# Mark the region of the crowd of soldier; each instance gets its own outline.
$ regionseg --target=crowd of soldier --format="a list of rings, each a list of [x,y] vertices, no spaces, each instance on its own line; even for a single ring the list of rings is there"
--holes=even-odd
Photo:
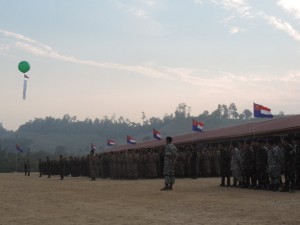
[[[95,154],[95,165],[96,177],[101,178],[124,179],[155,178],[163,177],[164,160],[163,149],[151,149],[135,150],[129,149],[129,150],[117,152],[110,152]],[[211,177],[220,175],[219,158],[219,153],[218,149],[211,147],[197,147],[188,145],[179,147],[178,148],[178,155],[175,168],[176,172],[176,177],[183,178],[189,177],[193,178],[202,177]],[[58,160],[51,160],[48,158],[44,161],[40,160],[39,164],[40,174],[48,175],[49,178],[52,175],[60,175],[76,177],[79,176],[90,176],[90,154],[82,157],[75,157],[71,156],[67,159],[62,157]]]
[[[234,141],[205,145],[192,145],[178,146],[178,154],[175,167],[175,176],[178,178],[191,178],[221,176],[221,186],[229,186],[246,188],[265,189],[278,191],[280,186],[282,186],[282,191],[292,191],[296,188],[300,188],[300,161],[299,138],[295,138],[293,141],[286,137],[281,138],[274,138]],[[62,180],[64,176],[70,176],[74,177],[81,176],[96,178],[129,179],[154,178],[163,177],[164,158],[163,149],[149,149],[129,150],[117,152],[107,152],[93,155],[92,161],[89,154],[82,157],[74,157],[72,156],[67,159],[61,156],[59,160],[51,160],[48,158],[44,161],[40,160],[39,164],[40,176],[45,173],[49,178],[52,175],[60,175]],[[231,177],[233,177],[233,183],[229,182]],[[95,175],[91,175],[91,171],[95,171]],[[284,175],[284,183],[280,176]]]
[[[300,188],[300,158],[299,137],[272,137],[264,139],[242,140],[237,142],[223,143],[219,143],[218,148],[220,152],[220,158],[221,186],[228,186],[257,189],[290,192]],[[233,176],[233,185],[230,184],[230,177]]]

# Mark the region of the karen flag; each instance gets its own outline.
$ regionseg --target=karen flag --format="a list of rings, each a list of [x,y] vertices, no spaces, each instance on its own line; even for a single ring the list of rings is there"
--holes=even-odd
[[[271,109],[261,105],[254,103],[253,102],[254,106],[253,104],[254,112],[254,117],[263,118],[273,118],[273,116],[271,112]]]
[[[136,142],[132,137],[127,135],[127,143],[132,144],[136,144]]]
[[[116,144],[115,141],[111,140],[112,139],[107,139],[107,146],[114,146]]]
[[[193,120],[192,123],[192,127],[193,131],[197,131],[202,132],[203,130],[204,124],[201,122],[196,121],[198,120]]]
[[[158,139],[156,140],[161,140],[161,136],[160,132],[155,129],[153,129],[153,138]]]
[[[24,152],[22,148],[21,148],[19,144],[16,144],[16,150],[22,153]]]
[[[96,144],[95,146],[92,142],[91,144],[91,150],[96,151]]]

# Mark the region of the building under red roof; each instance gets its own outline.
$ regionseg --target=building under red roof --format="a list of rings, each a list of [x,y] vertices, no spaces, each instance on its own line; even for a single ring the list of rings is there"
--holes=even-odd
[[[176,145],[182,145],[196,143],[209,143],[236,139],[247,138],[262,137],[278,135],[285,135],[293,133],[300,133],[300,115],[294,115],[290,116],[286,116],[274,119],[262,120],[264,121],[251,122],[244,124],[216,129],[204,131],[205,132],[195,132],[183,135],[173,137],[173,143]],[[134,145],[123,145],[110,149],[110,151],[121,151],[131,149],[138,149],[159,148],[165,146],[165,139],[159,140],[154,140],[138,143]]]

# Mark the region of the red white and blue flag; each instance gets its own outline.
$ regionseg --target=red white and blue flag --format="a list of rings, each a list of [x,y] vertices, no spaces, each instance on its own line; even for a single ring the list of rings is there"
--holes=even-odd
[[[127,135],[127,143],[132,144],[136,144],[136,142],[132,137]]]
[[[16,144],[16,150],[22,153],[24,152],[22,148],[21,148],[19,144]]]
[[[95,151],[96,149],[96,144],[95,146],[92,142],[91,145],[91,150]]]
[[[111,140],[112,139],[107,139],[107,146],[114,146],[116,144],[115,141]]]
[[[253,104],[254,112],[254,117],[263,118],[273,118],[273,116],[271,112],[271,109],[261,105],[254,103],[253,102],[254,106]]]
[[[158,139],[156,140],[161,140],[161,136],[160,132],[155,129],[153,129],[153,138]]]
[[[203,130],[204,124],[203,123],[196,120],[193,120],[192,123],[192,127],[193,131],[197,131],[202,132]]]

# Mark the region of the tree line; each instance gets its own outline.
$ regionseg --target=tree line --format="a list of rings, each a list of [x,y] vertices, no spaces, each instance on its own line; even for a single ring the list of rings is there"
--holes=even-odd
[[[204,123],[206,129],[213,129],[231,125],[236,125],[252,119],[252,111],[248,109],[244,109],[241,113],[238,112],[236,104],[232,103],[228,106],[225,104],[218,104],[217,108],[210,113],[207,109],[197,116],[191,116],[191,107],[184,103],[179,103],[174,112],[170,114],[165,114],[162,118],[158,117],[147,117],[146,112],[141,112],[141,122],[134,122],[122,116],[116,118],[115,116],[91,119],[87,118],[82,121],[78,120],[76,116],[65,115],[61,118],[56,118],[49,116],[42,118],[36,118],[27,122],[20,126],[18,130],[14,132],[6,130],[0,122],[0,172],[4,172],[13,171],[16,166],[16,144],[20,144],[26,153],[20,154],[20,161],[27,153],[26,157],[35,158],[32,162],[37,162],[37,158],[42,158],[48,155],[55,157],[61,154],[65,155],[79,154],[83,155],[89,152],[90,143],[95,143],[99,151],[107,150],[106,139],[112,139],[121,144],[127,144],[124,140],[127,134],[136,138],[138,142],[146,141],[152,139],[152,129],[154,128],[160,131],[163,136],[169,135],[173,136],[192,132],[191,127],[191,120],[195,119]],[[33,168],[37,167],[33,163]]]

